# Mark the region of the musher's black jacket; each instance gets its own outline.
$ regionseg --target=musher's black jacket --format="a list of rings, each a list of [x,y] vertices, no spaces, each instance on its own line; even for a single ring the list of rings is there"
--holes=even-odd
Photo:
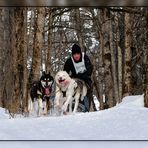
[[[86,70],[84,73],[80,73],[76,74],[76,71],[72,61],[71,57],[67,59],[67,61],[65,63],[64,67],[64,71],[65,71],[73,78],[78,78],[84,80],[90,87],[91,83],[91,75],[93,70],[93,66],[88,56],[85,54],[84,57],[84,59]],[[81,62],[82,58],[82,54],[81,57],[80,61],[77,62]]]

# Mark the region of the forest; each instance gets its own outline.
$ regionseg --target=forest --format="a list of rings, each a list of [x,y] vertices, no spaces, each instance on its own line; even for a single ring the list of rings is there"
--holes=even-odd
[[[29,96],[30,88],[33,82],[39,79],[43,70],[50,71],[51,75],[54,77],[57,72],[63,69],[63,66],[66,60],[71,54],[71,48],[74,43],[79,44],[83,52],[85,52],[90,58],[94,68],[92,77],[93,83],[93,94],[97,97],[100,104],[100,110],[106,109],[106,104],[110,108],[122,102],[122,98],[126,96],[144,94],[144,103],[145,107],[148,107],[148,29],[148,7],[0,7],[0,85],[0,106],[9,110],[9,112],[13,114],[18,113],[23,113],[27,112],[27,108]]]

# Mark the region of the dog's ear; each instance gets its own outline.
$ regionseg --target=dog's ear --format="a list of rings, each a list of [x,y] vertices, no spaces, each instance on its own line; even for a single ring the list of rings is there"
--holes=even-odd
[[[46,71],[46,74],[50,75],[50,71],[48,71],[50,70]]]
[[[50,75],[50,71],[48,71],[49,76]]]
[[[44,70],[42,73],[42,76],[45,76],[46,74],[46,72]]]

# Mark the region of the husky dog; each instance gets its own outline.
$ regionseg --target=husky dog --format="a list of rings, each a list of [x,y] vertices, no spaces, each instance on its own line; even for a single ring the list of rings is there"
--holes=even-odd
[[[31,112],[33,111],[37,116],[41,116],[43,113],[43,115],[47,115],[48,110],[51,108],[52,102],[50,96],[51,98],[52,87],[54,80],[52,76],[48,73],[43,72],[41,77],[39,81],[35,81],[32,86],[31,89],[30,93],[31,99],[30,98],[28,105],[29,103],[29,105],[28,109],[30,113]]]
[[[80,100],[82,101],[86,95],[87,93],[87,88],[85,84],[82,80],[76,79],[72,79],[66,71],[60,71],[56,74],[55,78],[56,86],[55,103],[55,107],[58,112],[66,114],[68,110],[71,114],[72,111],[73,113],[77,112],[79,101]],[[74,99],[75,101],[74,108],[72,108],[72,105]],[[69,106],[69,111],[68,108],[68,104]]]

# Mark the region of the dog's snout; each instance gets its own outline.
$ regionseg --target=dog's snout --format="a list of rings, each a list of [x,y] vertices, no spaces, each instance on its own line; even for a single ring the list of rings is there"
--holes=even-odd
[[[62,80],[62,77],[59,77],[59,80]]]

